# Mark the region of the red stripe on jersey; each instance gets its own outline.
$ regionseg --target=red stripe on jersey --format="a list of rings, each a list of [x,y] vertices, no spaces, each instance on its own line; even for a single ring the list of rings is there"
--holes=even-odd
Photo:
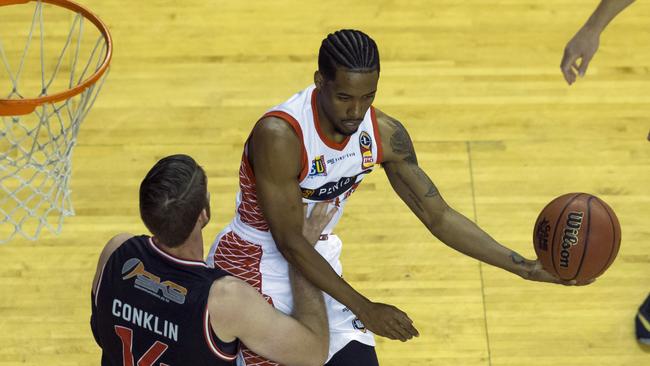
[[[240,204],[237,210],[241,218],[242,222],[260,231],[270,231],[268,224],[264,218],[261,210],[259,206],[256,194],[256,181],[253,170],[250,164],[247,154],[245,152],[242,156],[242,161],[239,173],[240,182],[241,200]],[[262,118],[271,117],[275,117],[283,120],[291,126],[299,138],[301,145],[301,171],[298,177],[299,182],[303,180],[307,175],[309,166],[307,160],[307,156],[302,131],[298,122],[290,115],[281,111],[272,111],[265,114]]]
[[[375,111],[374,107],[370,106],[372,124],[373,126],[373,130],[377,146],[377,158],[375,163],[380,165],[383,161],[383,148],[380,134],[379,133],[379,129]]]
[[[216,266],[230,273],[236,277],[245,281],[261,293],[262,283],[262,277],[259,269],[262,255],[262,249],[259,245],[246,241],[233,232],[228,232],[221,237],[214,254],[214,261]],[[279,366],[279,364],[268,360],[254,353],[243,344],[241,344],[241,352],[247,366]],[[269,296],[262,294],[265,299],[273,306],[273,301]]]
[[[168,253],[164,251],[160,248],[153,242],[152,237],[148,237],[148,242],[155,252],[159,253],[163,257],[175,263],[191,266],[194,266],[208,268],[207,264],[203,261],[191,260],[179,258]]]
[[[255,178],[247,158],[245,154],[242,157],[242,161],[239,173],[239,178],[241,197],[241,201],[237,209],[241,219],[245,224],[261,231],[269,231],[269,227],[268,224],[264,218],[257,200]]]
[[[301,153],[301,172],[298,178],[299,182],[303,180],[306,176],[309,168],[306,150],[304,143],[304,139],[301,127],[297,120],[292,116],[287,113],[280,111],[272,111],[265,114],[262,118],[269,117],[274,117],[279,118],[285,121],[292,127],[299,138],[301,145],[302,150]]]
[[[204,336],[209,348],[217,357],[226,361],[232,361],[236,359],[237,355],[231,355],[219,349],[217,342],[213,339],[212,334],[212,330],[210,321],[210,317],[207,305],[204,314]]]
[[[261,287],[262,277],[259,269],[262,255],[262,248],[258,245],[246,241],[231,231],[222,236],[216,248],[214,256],[215,267],[216,266],[228,272],[238,278],[245,281],[256,289],[261,293]]]

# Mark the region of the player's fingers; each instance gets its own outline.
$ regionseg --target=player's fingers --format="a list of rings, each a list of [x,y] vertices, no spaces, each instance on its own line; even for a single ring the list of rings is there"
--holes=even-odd
[[[327,212],[327,216],[328,222],[332,219],[338,210],[337,207],[333,207]]]
[[[571,66],[577,58],[572,56],[566,47],[563,56],[560,67],[563,75],[568,84],[571,84],[575,79],[575,74],[571,68]]]
[[[406,330],[411,337],[419,337],[419,333],[412,323],[402,323],[403,328]]]
[[[388,325],[387,326],[386,328],[382,330],[382,334],[383,336],[393,340],[399,339],[397,332]]]
[[[409,336],[409,339],[414,336],[419,336],[419,333],[415,327],[414,328],[413,322],[408,316],[406,313],[398,309],[395,309],[399,312],[398,321],[399,321],[402,328],[403,329],[408,332]]]
[[[390,322],[390,325],[394,332],[398,334],[398,339],[399,339],[403,342],[407,341],[409,339],[413,337],[411,336],[407,330],[403,328],[402,324],[398,321],[398,320],[394,319]]]
[[[309,218],[308,213],[307,215],[308,211],[308,206],[307,204],[303,204],[303,213],[304,217]]]
[[[562,71],[563,76],[566,82],[570,85],[576,80],[576,74],[570,67],[567,69]]]
[[[585,286],[590,284],[596,281],[596,279],[591,279],[583,282],[577,283],[576,282],[576,286]]]
[[[313,210],[318,216],[322,216],[326,211],[326,209],[328,205],[328,203],[324,202],[320,202],[316,204]]]
[[[550,274],[551,273],[546,272],[545,278],[544,281],[554,283],[561,284],[569,286],[575,284],[575,280],[567,281],[568,280],[563,280],[557,277]]]
[[[570,285],[569,281],[565,281],[559,278],[544,270],[540,268],[535,270],[532,275],[532,279],[536,281],[552,283],[567,285]]]
[[[567,70],[575,59],[572,59],[569,51],[568,48],[565,48],[564,51],[560,66],[561,70],[563,71]]]
[[[584,76],[587,70],[589,64],[593,56],[594,55],[584,55],[582,58],[580,65],[578,69],[578,72],[581,77],[585,77]]]

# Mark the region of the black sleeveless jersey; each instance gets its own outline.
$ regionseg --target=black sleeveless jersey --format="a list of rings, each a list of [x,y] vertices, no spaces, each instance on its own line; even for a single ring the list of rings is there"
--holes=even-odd
[[[213,332],[209,320],[207,302],[213,281],[227,275],[225,271],[208,267],[204,262],[179,259],[164,252],[154,244],[149,236],[135,236],[124,243],[111,255],[102,272],[92,303],[91,327],[96,340],[102,350],[102,366],[131,366],[234,365],[239,345],[237,341],[229,343],[221,342]]]

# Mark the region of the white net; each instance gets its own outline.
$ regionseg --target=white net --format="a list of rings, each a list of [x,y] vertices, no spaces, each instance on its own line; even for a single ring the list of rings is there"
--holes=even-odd
[[[63,219],[74,214],[69,186],[71,173],[71,159],[80,125],[93,105],[101,89],[107,72],[102,78],[79,94],[61,102],[47,103],[36,108],[33,113],[22,116],[2,116],[0,126],[0,243],[5,243],[18,234],[34,241],[44,228],[58,234],[62,228]],[[106,58],[108,44],[103,34],[82,15],[62,8],[37,1],[30,4],[0,7],[0,22],[5,30],[11,28],[9,32],[0,35],[0,98],[17,99],[41,97],[67,90],[79,85],[98,70]],[[47,29],[43,14],[48,14]]]

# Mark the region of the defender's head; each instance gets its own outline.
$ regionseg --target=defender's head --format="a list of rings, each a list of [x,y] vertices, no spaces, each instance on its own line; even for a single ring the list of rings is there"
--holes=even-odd
[[[148,173],[140,185],[140,215],[145,225],[159,242],[169,247],[177,247],[187,240],[193,230],[197,227],[201,228],[208,224],[210,217],[209,196],[207,190],[207,178],[204,170],[188,155],[172,155],[159,160]]]
[[[314,80],[319,93],[319,103],[328,120],[333,124],[336,131],[344,135],[350,135],[356,132],[364,116],[374,99],[379,78],[380,66],[378,49],[374,40],[364,33],[357,30],[343,29],[330,34],[323,40],[320,48],[318,61],[319,69],[315,74]]]

